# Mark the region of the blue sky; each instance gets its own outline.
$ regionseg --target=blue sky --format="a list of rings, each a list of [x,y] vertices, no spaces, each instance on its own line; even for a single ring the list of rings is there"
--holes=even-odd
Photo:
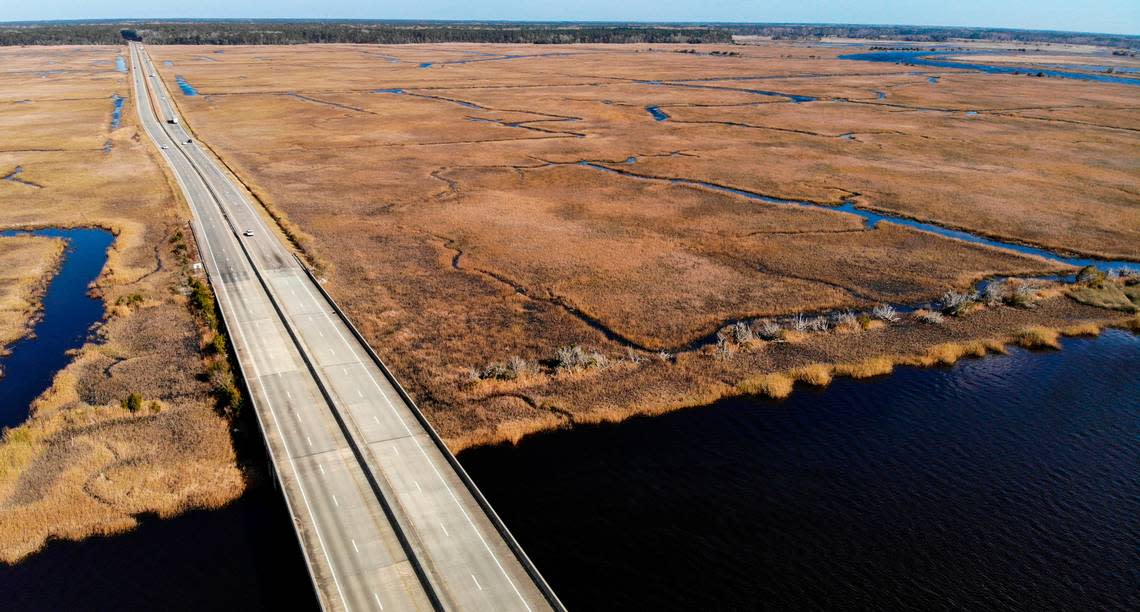
[[[859,0],[559,0],[406,0],[399,2],[378,0],[182,0],[175,2],[158,0],[10,0],[0,6],[0,21],[53,19],[140,17],[253,17],[419,19],[574,20],[625,21],[738,21],[761,22],[861,23],[988,26],[1140,34],[1140,0]]]

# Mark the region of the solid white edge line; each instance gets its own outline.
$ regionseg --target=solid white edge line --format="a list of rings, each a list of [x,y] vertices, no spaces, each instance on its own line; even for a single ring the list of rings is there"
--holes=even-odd
[[[294,473],[298,490],[300,491],[307,510],[312,520],[314,528],[313,530],[317,537],[321,547],[322,553],[325,557],[330,569],[337,592],[346,610],[350,609],[339,581],[336,573],[335,566],[328,554],[328,550],[321,535],[319,525],[317,522],[310,503],[306,494],[298,471],[284,435],[284,429],[281,427],[275,411],[272,406],[272,402],[268,399],[268,394],[264,392],[264,385],[262,385],[263,393],[266,405],[269,409],[270,414],[273,418],[275,427],[279,430],[282,445],[284,449],[291,468]],[[142,113],[142,104],[136,99],[136,110],[143,128],[155,143],[159,143],[160,139],[156,138],[147,125]],[[188,200],[192,200],[191,193],[189,189],[182,179],[181,174],[174,169],[174,164],[169,157],[167,162],[171,165],[172,172],[175,176]],[[213,248],[210,244],[208,236],[204,230],[202,238],[206,244],[209,254],[215,268],[220,270],[213,252]],[[227,306],[230,299],[229,294],[225,287],[224,283],[218,283],[225,298]],[[256,362],[251,359],[250,364],[256,380],[260,381],[260,376],[257,372]],[[234,328],[242,343],[246,343],[244,336],[240,330],[240,326],[235,324]],[[198,218],[197,212],[191,204],[190,208],[193,215]],[[153,111],[148,98],[147,105]],[[136,50],[132,45],[132,51],[141,52]],[[201,225],[201,219],[197,221]],[[134,59],[134,53],[131,58]]]
[[[415,445],[445,488],[451,498],[481,542],[484,548],[495,563],[506,580],[527,610],[531,608],[483,536],[434,463],[417,439]],[[302,288],[327,321],[331,323],[339,338],[349,349],[349,353],[354,356],[363,367],[372,383],[380,393],[405,430],[409,437],[414,436],[404,419],[372,374],[371,370],[357,354],[353,347],[341,333],[337,325],[308,288],[307,283],[303,283]],[[265,224],[260,215],[256,214],[243,194],[237,191],[230,181],[223,176],[221,182],[228,187],[254,216],[260,224]],[[220,172],[210,159],[207,165],[220,174]],[[335,350],[330,347],[329,351],[335,355]],[[347,416],[355,421],[350,412]],[[307,318],[312,322],[312,314]]]
[[[302,288],[325,317],[331,324],[343,343],[349,347],[349,352],[356,356],[371,381],[397,418],[409,437],[413,438],[413,442],[448,493],[498,568],[521,602],[528,611],[532,609],[515,584],[467,512],[422,446],[415,438],[407,424],[386,393],[376,380],[371,371],[357,355],[355,351],[328,314],[323,308],[319,308],[319,303],[305,283]],[[397,453],[399,448],[393,446]],[[353,418],[350,412],[348,417]]]

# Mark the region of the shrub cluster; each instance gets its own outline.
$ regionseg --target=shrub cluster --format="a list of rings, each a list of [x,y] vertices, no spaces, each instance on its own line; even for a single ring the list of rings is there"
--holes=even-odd
[[[556,366],[558,370],[570,371],[605,367],[610,364],[608,358],[601,353],[588,350],[578,345],[560,347],[556,354]]]
[[[481,370],[475,370],[472,377],[477,379],[484,380],[490,379],[497,380],[515,380],[536,369],[536,365],[525,359],[517,356],[513,356],[506,362],[493,362]]]
[[[945,320],[942,313],[925,309],[918,309],[911,315],[915,320],[922,323],[935,325],[942,324]]]
[[[900,320],[900,317],[893,306],[886,304],[881,304],[873,308],[872,313],[875,318],[890,323],[896,322]]]
[[[962,316],[968,313],[978,305],[980,297],[978,292],[960,293],[953,290],[948,290],[942,297],[941,301],[942,309],[942,313],[951,316]]]

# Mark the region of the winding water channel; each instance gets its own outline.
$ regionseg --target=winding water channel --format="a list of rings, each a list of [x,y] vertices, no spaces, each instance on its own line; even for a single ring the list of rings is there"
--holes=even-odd
[[[960,51],[947,50],[941,51],[919,50],[890,50],[848,54],[840,55],[838,59],[886,63],[899,63],[926,67],[963,69],[991,74],[1023,75],[1030,74],[1059,78],[1098,82],[1140,86],[1140,79],[1101,73],[1099,74],[1078,72],[1079,66],[1074,66],[1074,70],[1062,70],[1041,65],[997,65],[967,62],[957,58],[965,56],[986,54],[993,55],[1001,52],[994,50],[972,51]]]
[[[0,236],[31,235],[59,238],[67,241],[67,248],[58,273],[51,279],[42,298],[42,315],[33,328],[32,334],[18,341],[10,347],[10,355],[0,358],[0,366],[5,374],[0,379],[0,428],[18,425],[26,419],[32,401],[49,387],[55,374],[70,362],[69,351],[79,348],[90,339],[91,328],[102,319],[104,312],[102,300],[89,295],[88,288],[98,277],[106,262],[108,250],[114,238],[111,232],[101,229],[65,229],[11,230],[0,232]]]
[[[998,240],[963,230],[950,228],[936,224],[860,208],[850,201],[837,206],[802,200],[778,198],[706,181],[692,179],[657,177],[609,167],[606,162],[580,161],[579,165],[598,170],[647,181],[662,181],[712,190],[770,204],[795,206],[820,210],[838,211],[856,216],[863,220],[866,228],[873,230],[881,220],[926,232],[971,243],[1003,249],[1038,257],[1061,264],[1082,267],[1091,265],[1103,270],[1116,269],[1140,270],[1140,261],[1121,259],[1105,259],[1076,256],[1068,256],[1057,251],[1009,241]],[[636,157],[632,157],[620,163],[628,165],[636,162]]]

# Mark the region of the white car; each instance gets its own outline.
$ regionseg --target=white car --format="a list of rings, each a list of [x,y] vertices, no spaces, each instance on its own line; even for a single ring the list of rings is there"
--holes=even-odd
[[[243,232],[244,237],[245,236],[247,237],[251,237],[255,234],[254,233],[252,229],[248,229]]]
[[[163,150],[167,150],[168,148],[168,146],[166,145],[162,145],[159,147]]]

